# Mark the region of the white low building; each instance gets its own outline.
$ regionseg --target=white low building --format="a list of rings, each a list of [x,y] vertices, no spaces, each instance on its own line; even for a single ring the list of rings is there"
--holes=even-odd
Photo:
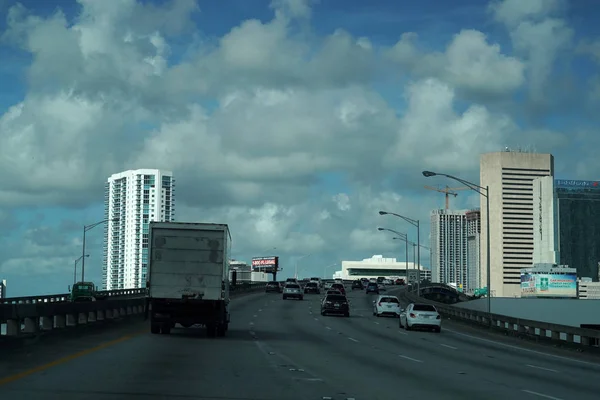
[[[333,278],[339,278],[347,280],[366,278],[370,278],[383,277],[396,279],[398,278],[406,280],[408,271],[408,283],[416,282],[418,274],[418,269],[415,263],[398,262],[396,258],[385,258],[381,255],[374,255],[373,257],[359,261],[342,261],[342,269],[334,273]],[[422,280],[431,280],[431,270],[421,266],[421,276]]]

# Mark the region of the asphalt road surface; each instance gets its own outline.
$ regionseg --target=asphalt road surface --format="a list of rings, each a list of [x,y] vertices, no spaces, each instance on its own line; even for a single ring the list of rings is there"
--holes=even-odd
[[[347,399],[366,400],[430,399],[465,399],[598,400],[600,391],[600,364],[594,357],[563,352],[526,343],[513,342],[512,338],[485,334],[451,321],[444,321],[442,333],[399,330],[397,319],[372,316],[372,296],[360,291],[350,292],[351,317],[321,317],[319,310],[319,295],[306,295],[305,301],[283,300],[276,294],[251,294],[233,300],[231,325],[227,337],[208,339],[202,329],[174,329],[171,335],[150,335],[148,323],[140,319],[125,321],[44,339],[39,343],[0,353],[0,400],[156,399],[275,400]]]

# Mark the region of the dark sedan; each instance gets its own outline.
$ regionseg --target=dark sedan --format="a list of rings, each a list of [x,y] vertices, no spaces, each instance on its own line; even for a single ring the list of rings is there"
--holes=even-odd
[[[346,318],[350,316],[349,308],[349,304],[348,300],[345,295],[336,295],[332,294],[326,296],[323,301],[321,305],[321,315],[325,316],[329,314],[343,314]]]
[[[366,292],[367,294],[372,293],[379,294],[379,285],[375,282],[369,282],[369,283],[366,288]]]
[[[363,284],[360,280],[355,280],[352,284],[352,290],[357,289],[361,290],[364,289]]]
[[[308,282],[304,288],[304,293],[306,294],[311,293],[320,294],[320,290],[319,286],[317,282]]]
[[[266,284],[265,291],[267,293],[273,292],[277,293],[281,293],[282,291],[281,284],[280,286],[279,282],[269,282]]]

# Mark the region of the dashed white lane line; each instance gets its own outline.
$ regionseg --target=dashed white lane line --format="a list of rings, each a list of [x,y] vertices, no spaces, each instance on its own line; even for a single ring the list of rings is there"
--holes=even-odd
[[[523,389],[522,391],[529,394],[544,398],[552,400],[562,400],[562,399],[548,395],[541,393],[533,391]]]
[[[354,342],[359,343],[359,341],[358,340],[351,337],[348,337],[348,340],[350,340]]]
[[[318,318],[314,318],[315,321],[318,321]]]
[[[423,361],[421,360],[415,359],[407,356],[401,355],[398,356],[404,359],[419,363],[423,363]]]
[[[457,347],[452,346],[445,344],[440,344],[440,346],[441,346],[455,350],[457,350]]]
[[[536,366],[537,365],[524,364],[528,367],[541,370],[558,373],[559,371],[557,370],[544,367]]]
[[[249,325],[254,325],[254,322],[249,322]]]
[[[259,309],[258,312],[262,312],[262,309]]]
[[[324,327],[328,330],[332,330],[332,328],[328,326]]]
[[[376,322],[374,321],[373,323],[377,325],[381,324],[378,322]]]
[[[403,331],[398,331],[399,334],[403,335],[407,335],[409,334]]]
[[[254,318],[258,317],[256,316],[258,315],[253,315]]]

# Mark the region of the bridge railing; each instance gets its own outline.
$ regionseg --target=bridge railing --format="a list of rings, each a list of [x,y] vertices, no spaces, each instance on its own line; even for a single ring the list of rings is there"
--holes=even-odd
[[[24,335],[28,336],[35,335],[41,332],[65,328],[134,315],[138,315],[144,312],[146,305],[146,289],[124,289],[126,290],[104,291],[106,301],[74,302],[67,301],[69,294],[45,296],[33,296],[4,299],[9,300],[0,304],[0,326],[4,325],[5,329],[1,336],[16,337]],[[230,287],[230,296],[234,298],[245,294],[265,291],[266,282],[253,282],[251,283],[242,283]]]
[[[489,314],[486,312],[467,309],[439,303],[421,297],[417,298],[416,293],[406,290],[405,295],[407,299],[413,302],[419,302],[434,305],[437,309],[439,313],[452,319],[456,319],[502,331],[516,335],[533,337],[542,340],[548,340],[566,343],[583,348],[587,347],[600,348],[600,330],[590,329],[518,318],[496,314]]]
[[[15,297],[0,299],[0,304],[25,304],[48,303],[68,302],[70,294],[68,293],[63,293],[61,294]],[[109,298],[123,298],[128,297],[132,298],[145,296],[147,291],[144,288],[140,289],[121,289],[95,292],[95,296],[100,299]]]

